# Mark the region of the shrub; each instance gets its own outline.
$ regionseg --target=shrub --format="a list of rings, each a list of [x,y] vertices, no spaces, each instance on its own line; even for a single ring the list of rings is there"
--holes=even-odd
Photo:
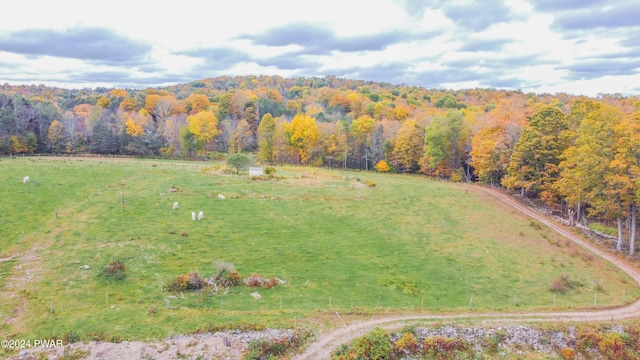
[[[561,276],[554,280],[549,286],[549,290],[554,292],[565,293],[570,290],[585,285],[580,282],[575,280],[571,280],[568,275],[559,275]]]
[[[502,330],[497,330],[499,331],[496,331],[486,339],[486,343],[487,351],[491,354],[496,354],[498,351],[500,343],[504,340],[506,336],[506,332]]]
[[[251,360],[274,359],[285,354],[290,350],[299,347],[309,334],[307,331],[301,330],[296,330],[292,335],[285,338],[275,339],[269,340],[263,339],[251,341],[248,346],[248,351],[243,355],[242,360]]]
[[[368,334],[355,340],[351,346],[347,345],[344,345],[334,353],[334,359],[339,360],[362,359],[388,359],[395,358],[395,353],[391,341],[387,332],[378,328]]]
[[[259,287],[270,288],[278,286],[280,283],[277,277],[269,278],[265,278],[259,274],[252,274],[252,275],[243,279],[244,286],[255,287]]]
[[[631,353],[631,349],[626,347],[631,341],[630,337],[626,334],[619,333],[614,331],[609,331],[603,335],[598,345],[598,348],[602,354],[608,359],[624,360],[625,359],[638,359],[637,355],[633,358],[629,356]]]
[[[393,346],[387,332],[383,329],[377,328],[368,334],[355,340],[353,347],[357,356],[356,358],[362,357],[366,359],[390,359],[393,353]]]
[[[276,169],[273,167],[265,167],[264,170],[263,169],[265,175],[270,176],[276,173]]]
[[[226,163],[229,166],[235,169],[236,175],[242,170],[248,168],[252,160],[246,155],[241,153],[237,153],[235,154],[231,154],[227,156]]]
[[[119,260],[115,260],[117,261],[113,261],[106,266],[104,268],[102,272],[102,276],[110,278],[114,280],[123,280],[126,276],[126,271],[124,263]]]
[[[565,293],[570,290],[577,287],[584,286],[581,282],[573,280],[572,281],[568,275],[562,275],[555,279],[549,287],[549,290],[553,292]]]
[[[602,335],[592,328],[581,328],[578,332],[576,339],[576,347],[578,351],[583,352],[587,350],[592,348],[597,347],[602,339]]]
[[[460,358],[456,355],[461,352],[469,351],[471,348],[468,343],[460,339],[451,338],[440,336],[429,336],[423,342],[423,352],[428,358],[439,359],[455,359]],[[491,351],[490,347],[488,351]]]
[[[240,282],[240,276],[237,271],[232,271],[234,272],[226,273],[220,277],[217,283],[218,284],[225,287],[229,287],[238,285]]]
[[[365,180],[363,183],[367,186],[371,188],[376,187],[376,183],[374,181],[370,180]]]
[[[374,167],[375,170],[379,172],[389,172],[390,168],[386,160],[382,159],[383,160],[378,161]]]
[[[402,352],[406,354],[411,354],[416,352],[419,346],[417,340],[415,336],[412,332],[403,332],[399,339],[394,342],[395,351],[399,353]]]
[[[576,358],[576,354],[573,348],[565,348],[561,350],[559,356],[560,354],[561,359],[566,360],[572,360]]]
[[[70,344],[78,342],[82,339],[81,338],[77,333],[72,330],[64,333],[62,337],[62,340],[64,344]]]
[[[188,274],[188,282],[187,289],[190,290],[196,290],[200,289],[204,286],[205,282],[203,278],[201,278],[199,274],[195,272]]]
[[[204,279],[196,272],[192,272],[192,273],[180,275],[170,281],[165,286],[166,291],[174,292],[178,292],[188,290],[197,290],[202,288],[206,283]]]

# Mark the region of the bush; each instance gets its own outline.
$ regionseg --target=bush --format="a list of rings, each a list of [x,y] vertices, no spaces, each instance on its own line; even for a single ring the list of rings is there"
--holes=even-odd
[[[574,350],[571,348],[565,348],[561,350],[559,356],[560,354],[561,359],[566,360],[572,360],[576,358],[576,354]]]
[[[415,353],[419,347],[418,342],[415,336],[412,332],[403,332],[399,339],[394,342],[395,351],[399,353],[411,354]]]
[[[428,358],[441,359],[458,359],[457,353],[469,351],[471,348],[469,344],[463,340],[459,339],[440,336],[430,336],[425,339],[423,343],[423,352]],[[490,353],[491,349],[489,349]]]
[[[387,332],[383,329],[377,328],[368,334],[358,339],[354,342],[353,348],[357,354],[356,359],[362,357],[366,359],[390,359],[393,353],[393,346]]]
[[[276,173],[276,169],[273,167],[265,167],[264,170],[264,174],[268,176],[270,176]]]
[[[235,286],[239,284],[240,282],[240,276],[238,272],[237,271],[233,271],[229,273],[226,273],[220,277],[217,283],[222,286],[227,287]]]
[[[124,263],[120,260],[116,260],[105,266],[102,272],[102,276],[116,280],[123,280],[126,276],[126,271]]]
[[[180,275],[170,281],[165,286],[166,291],[174,292],[178,292],[188,290],[198,290],[202,288],[206,283],[204,279],[196,272],[192,272],[192,273]]]
[[[286,338],[267,340],[263,339],[251,341],[248,346],[248,352],[243,355],[242,360],[251,360],[274,359],[287,353],[290,349],[294,349],[300,346],[304,340],[308,337],[309,333],[305,331],[297,330],[292,335]]]
[[[240,282],[240,276],[236,270],[235,272],[235,266],[232,262],[216,261],[214,263],[217,269],[217,273],[211,280],[212,283],[226,287],[237,286]]]
[[[601,340],[598,345],[598,349],[605,358],[610,359],[622,360],[629,359],[638,359],[638,355],[630,358],[631,350],[628,346],[631,342],[630,337],[626,334],[619,333],[614,331],[609,331],[603,335]]]
[[[576,339],[576,347],[578,351],[583,352],[594,347],[597,347],[602,339],[602,335],[592,328],[581,328],[578,332]]]
[[[259,274],[252,274],[252,275],[244,279],[243,280],[244,285],[250,287],[259,287],[270,288],[278,286],[280,283],[277,277],[269,278],[265,278]]]
[[[382,159],[383,160],[378,161],[374,167],[375,170],[379,172],[389,172],[390,170],[389,164],[388,164],[386,160]]]
[[[573,280],[572,281],[568,275],[562,275],[555,279],[549,287],[549,290],[553,292],[565,293],[568,291],[577,287],[584,286],[581,282]]]
[[[371,188],[376,187],[376,183],[374,181],[370,180],[365,180],[363,183],[366,185]]]
[[[241,170],[248,168],[251,162],[250,158],[246,155],[241,153],[237,153],[235,154],[231,154],[227,156],[226,164],[231,167],[235,169],[237,175]]]

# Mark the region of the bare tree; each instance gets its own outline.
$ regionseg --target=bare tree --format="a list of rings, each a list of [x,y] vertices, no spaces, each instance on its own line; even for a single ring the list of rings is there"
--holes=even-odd
[[[164,122],[164,126],[162,128],[162,133],[165,140],[168,146],[172,149],[180,149],[180,128],[187,125],[186,116],[185,114],[181,114],[168,117]]]
[[[239,120],[233,117],[229,117],[221,122],[220,124],[222,131],[222,137],[225,148],[228,153],[233,153],[236,151],[236,147],[235,143],[236,139],[236,133],[237,127]]]

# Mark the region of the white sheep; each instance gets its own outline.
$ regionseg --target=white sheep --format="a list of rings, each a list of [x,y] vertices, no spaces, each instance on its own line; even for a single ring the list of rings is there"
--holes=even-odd
[[[178,202],[174,202],[173,206],[173,210],[179,209],[178,208]]]
[[[196,219],[196,213],[194,212],[192,212],[192,220],[195,221]]]
[[[225,199],[224,195],[220,194],[218,196],[219,201],[220,200],[225,200]]]
[[[204,218],[204,214],[203,211],[200,211],[198,215],[198,220],[202,220]]]
[[[23,183],[28,183],[30,182],[30,178],[29,176],[25,176],[23,180]]]

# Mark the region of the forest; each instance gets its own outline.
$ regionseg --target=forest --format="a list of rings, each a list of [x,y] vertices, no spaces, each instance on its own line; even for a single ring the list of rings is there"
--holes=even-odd
[[[277,76],[225,76],[160,88],[134,89],[68,89],[31,85],[0,85],[0,154],[105,154],[202,160],[220,158],[221,154],[253,153],[262,164],[296,164],[387,172],[423,174],[452,181],[479,182],[506,188],[558,210],[572,224],[586,224],[587,219],[597,219],[617,226],[617,249],[635,253],[635,232],[640,194],[640,97],[611,94],[590,97],[567,94],[540,94],[511,90],[485,89],[445,90],[339,78],[332,76],[317,78],[284,78]]]

